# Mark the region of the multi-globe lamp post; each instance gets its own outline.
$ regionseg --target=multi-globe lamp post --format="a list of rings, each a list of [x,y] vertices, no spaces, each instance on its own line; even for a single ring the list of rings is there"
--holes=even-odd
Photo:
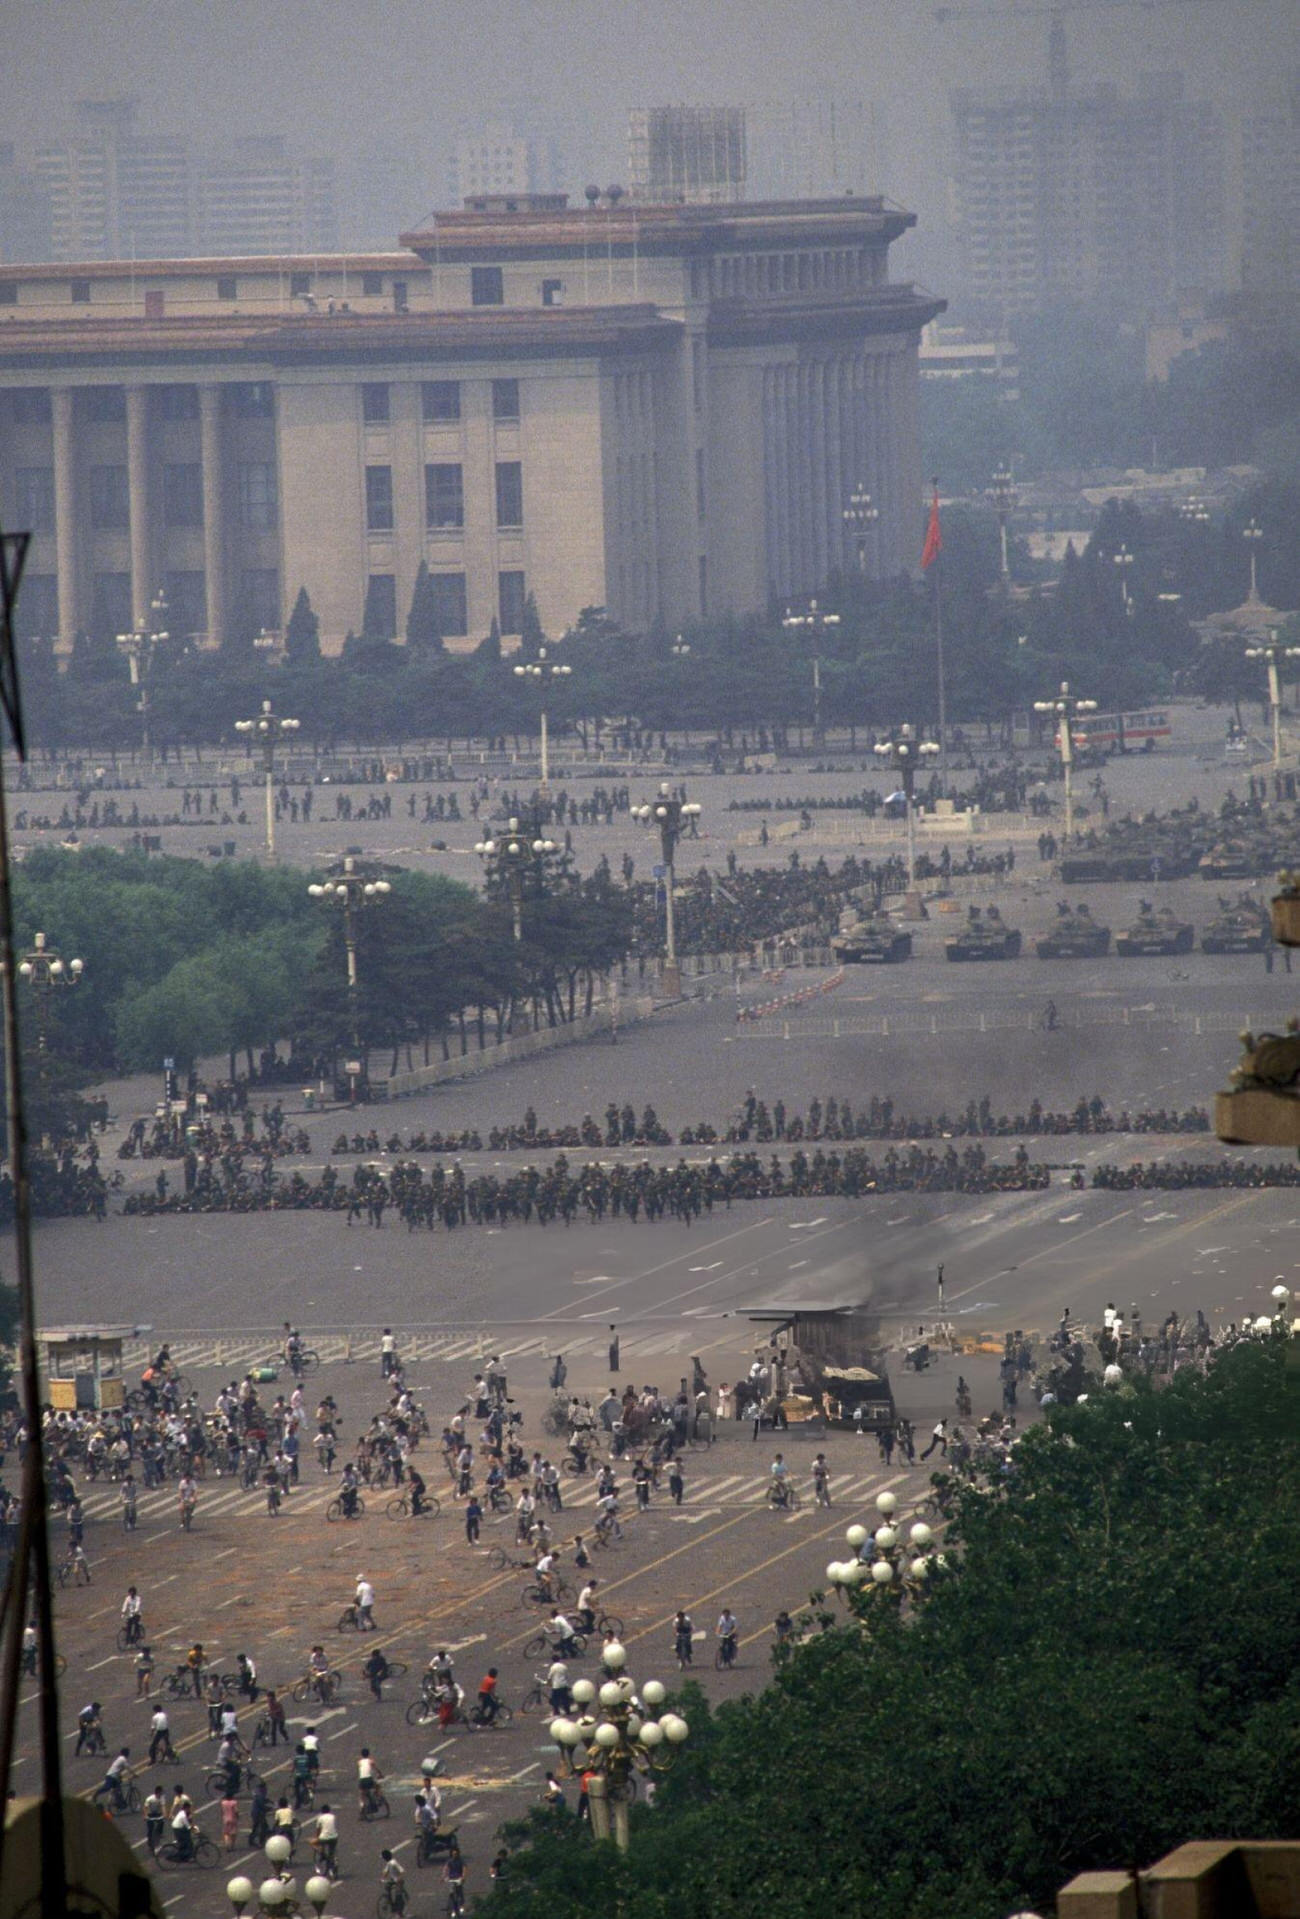
[[[1252,602],[1258,598],[1257,581],[1257,548],[1264,531],[1261,525],[1253,517],[1242,530],[1242,538],[1247,543],[1250,573],[1249,584],[1249,597]]]
[[[265,823],[267,858],[274,858],[275,847],[274,842],[275,811],[274,802],[274,765],[276,748],[281,739],[299,731],[300,720],[276,715],[270,699],[262,701],[260,714],[255,719],[235,721],[235,730],[249,738],[261,748],[264,758],[266,819]]]
[[[1010,516],[1018,497],[1010,466],[1002,461],[992,473],[989,493],[993,501],[999,528],[1000,574],[1004,586],[1009,580],[1010,575],[1009,562],[1008,529]]]
[[[639,1687],[626,1672],[627,1650],[615,1640],[602,1647],[601,1658],[605,1676],[599,1685],[584,1678],[570,1689],[577,1716],[558,1715],[548,1728],[571,1774],[588,1774],[588,1797],[594,1838],[611,1839],[620,1850],[627,1849],[630,1784],[634,1774],[651,1775],[665,1772],[690,1731],[686,1721],[677,1713],[662,1710],[668,1693],[661,1682],[651,1679]]]
[[[855,541],[857,568],[860,575],[866,577],[868,570],[868,538],[879,521],[880,513],[865,485],[860,481],[850,495],[842,514],[844,525]]]
[[[536,686],[541,694],[540,719],[540,785],[543,792],[547,791],[549,784],[549,744],[548,733],[547,688],[550,683],[570,677],[573,669],[568,665],[548,658],[547,647],[539,646],[536,660],[517,664],[512,668],[515,676]]]
[[[930,1553],[934,1543],[933,1530],[921,1519],[910,1525],[905,1538],[901,1521],[897,1521],[897,1498],[891,1491],[878,1494],[875,1502],[880,1521],[872,1531],[858,1522],[846,1529],[845,1540],[851,1551],[851,1558],[832,1561],[826,1567],[827,1583],[845,1598],[854,1590],[861,1587],[898,1595],[910,1581],[913,1585],[929,1576],[935,1562]]]
[[[675,996],[680,986],[676,949],[674,898],[676,849],[682,835],[701,814],[699,803],[688,802],[673,794],[668,782],[662,782],[657,797],[652,801],[631,808],[632,817],[641,825],[659,829],[665,874],[666,902],[665,935],[666,954],[663,975],[664,990]]]
[[[238,1875],[227,1881],[226,1894],[236,1919],[242,1919],[256,1899],[255,1913],[259,1916],[298,1912],[298,1886],[287,1870],[293,1849],[292,1841],[285,1834],[272,1834],[263,1847],[272,1873],[257,1885],[246,1875]],[[314,1873],[304,1882],[303,1895],[318,1917],[323,1914],[332,1892],[331,1881],[322,1874]]]
[[[44,1069],[51,1001],[51,996],[56,989],[76,987],[80,983],[84,970],[84,963],[79,957],[65,962],[57,951],[48,946],[45,933],[39,931],[34,934],[32,949],[19,960],[17,970],[19,978],[33,989],[37,1012],[37,1030],[38,1052]]]
[[[836,630],[841,623],[839,614],[824,611],[814,597],[804,612],[798,613],[788,609],[782,620],[783,627],[786,632],[797,635],[806,632],[811,634],[813,646],[813,745],[821,745],[824,741],[824,730],[822,720],[822,693],[821,670],[822,640],[827,633]]]
[[[475,843],[474,850],[485,864],[505,881],[511,903],[513,936],[516,942],[522,941],[522,905],[524,877],[530,864],[556,852],[556,843],[538,831],[535,835],[522,828],[519,820],[513,817],[508,820],[505,832]]]
[[[388,880],[358,871],[353,856],[346,856],[340,873],[308,885],[309,896],[327,905],[341,907],[343,915],[349,1018],[349,1031],[352,1053],[347,1062],[351,1105],[356,1103],[358,1081],[362,1068],[359,1010],[357,948],[357,919],[364,908],[381,903],[393,891]]]
[[[169,606],[164,590],[160,589],[151,600],[149,618],[141,617],[132,630],[116,635],[116,644],[128,661],[131,685],[138,690],[138,708],[141,718],[143,752],[149,753],[149,676],[155,649],[170,639],[168,628]]]
[[[1084,742],[1075,740],[1073,728],[1076,716],[1097,711],[1097,702],[1072,695],[1068,681],[1062,681],[1057,695],[1050,699],[1034,701],[1034,712],[1054,715],[1057,721],[1058,743],[1064,777],[1065,834],[1067,842],[1072,839],[1074,828],[1073,805],[1073,784],[1074,746]]]
[[[1272,764],[1275,769],[1280,767],[1282,759],[1281,716],[1282,709],[1281,670],[1284,661],[1300,659],[1300,646],[1283,644],[1278,628],[1270,628],[1266,642],[1246,647],[1245,657],[1252,660],[1262,660],[1266,663],[1268,690],[1272,732]]]
[[[915,888],[914,790],[916,774],[921,764],[936,759],[941,750],[937,742],[918,739],[915,728],[909,724],[903,724],[883,740],[876,743],[873,750],[880,759],[891,764],[901,781],[905,798],[907,839],[907,874],[909,892]]]

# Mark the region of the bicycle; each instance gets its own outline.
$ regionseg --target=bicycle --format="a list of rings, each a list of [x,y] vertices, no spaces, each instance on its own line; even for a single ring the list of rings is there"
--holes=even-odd
[[[166,1701],[192,1700],[199,1696],[195,1694],[192,1673],[187,1669],[181,1669],[164,1675],[158,1686],[159,1696]]]
[[[136,1617],[119,1627],[116,1636],[116,1648],[118,1652],[124,1653],[144,1642],[145,1635],[142,1622]]]
[[[616,1519],[609,1521],[602,1519],[596,1525],[588,1537],[592,1546],[604,1551],[615,1545],[621,1546],[624,1541],[624,1530],[620,1521]]]
[[[287,1368],[293,1377],[300,1379],[316,1373],[320,1369],[321,1363],[319,1354],[314,1348],[299,1348],[295,1360],[281,1350],[263,1363],[264,1367]]]
[[[155,1857],[160,1865],[168,1868],[192,1865],[201,1870],[211,1869],[218,1865],[222,1855],[215,1842],[206,1835],[194,1831],[188,1854],[183,1857],[175,1840],[167,1841],[159,1848]]]
[[[522,1698],[519,1710],[522,1715],[528,1715],[541,1709],[549,1710],[550,1700],[550,1690],[544,1673],[537,1672],[533,1674],[535,1683]]]
[[[192,1529],[192,1525],[196,1502],[191,1500],[187,1500],[180,1503],[180,1520],[182,1529],[188,1532]]]
[[[113,1812],[118,1813],[126,1813],[139,1814],[142,1809],[142,1797],[134,1778],[118,1782],[112,1797]]]
[[[356,1494],[351,1512],[345,1510],[343,1498],[335,1498],[326,1506],[325,1517],[328,1523],[357,1519],[363,1516],[365,1511],[364,1501],[360,1494]]]
[[[311,1700],[327,1706],[333,1704],[342,1688],[342,1674],[335,1669],[326,1672],[308,1674],[299,1679],[292,1688],[291,1697],[294,1702],[301,1703]]]
[[[511,1723],[513,1716],[513,1710],[501,1700],[497,1698],[494,1712],[490,1714],[485,1713],[481,1705],[477,1703],[468,1714],[468,1724],[475,1729],[490,1729],[495,1726],[505,1726]]]
[[[800,1509],[801,1500],[798,1490],[789,1480],[773,1482],[768,1488],[767,1501],[769,1508],[776,1510],[796,1511]]]
[[[561,1577],[553,1575],[548,1585],[535,1581],[524,1588],[522,1599],[524,1605],[542,1605],[550,1608],[572,1602],[575,1596],[572,1586]]]
[[[465,1903],[463,1887],[459,1882],[453,1882],[450,1888],[446,1906],[446,1911],[450,1919],[460,1919],[465,1911]]]
[[[96,1725],[88,1730],[80,1748],[81,1753],[91,1756],[105,1755],[107,1750],[106,1742],[102,1727]]]
[[[412,1727],[430,1724],[438,1720],[439,1710],[437,1702],[430,1696],[422,1694],[419,1698],[408,1705],[405,1712],[405,1723]]]
[[[545,1631],[540,1631],[528,1640],[523,1649],[523,1656],[528,1660],[538,1659],[545,1655],[550,1657],[559,1656],[553,1652],[551,1635]],[[581,1658],[585,1653],[587,1645],[587,1634],[575,1630],[568,1643],[570,1649],[563,1657]]]
[[[404,1886],[385,1887],[380,1890],[376,1905],[377,1919],[401,1919],[408,1909],[411,1898]]]
[[[224,1768],[217,1768],[208,1772],[205,1783],[207,1792],[213,1797],[220,1798],[225,1796],[227,1774]],[[251,1792],[258,1781],[258,1776],[249,1764],[243,1763],[235,1793]]]
[[[426,1492],[422,1497],[421,1512],[417,1515],[412,1515],[410,1493],[405,1491],[388,1500],[385,1510],[387,1516],[393,1520],[412,1516],[434,1518],[438,1516],[441,1509],[440,1502],[436,1496]]]
[[[359,1818],[363,1822],[389,1818],[391,1813],[390,1805],[385,1795],[376,1788],[372,1787],[362,1793],[359,1809]]]
[[[501,1572],[513,1570],[532,1570],[534,1563],[531,1559],[517,1557],[510,1553],[502,1545],[492,1548],[489,1554],[489,1563],[494,1571]]]
[[[719,1671],[729,1670],[736,1664],[738,1647],[736,1634],[728,1634],[720,1640],[715,1652],[715,1669]]]

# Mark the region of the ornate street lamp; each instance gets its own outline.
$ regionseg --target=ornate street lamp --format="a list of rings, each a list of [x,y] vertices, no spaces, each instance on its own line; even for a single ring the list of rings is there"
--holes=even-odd
[[[1287,645],[1282,642],[1278,628],[1269,628],[1267,642],[1245,648],[1245,656],[1249,659],[1266,661],[1268,693],[1271,715],[1273,749],[1272,762],[1274,769],[1280,767],[1282,759],[1281,726],[1281,665],[1284,660],[1300,658],[1300,646]]]
[[[261,747],[264,757],[266,810],[266,842],[268,858],[274,858],[274,763],[276,746],[282,737],[298,732],[300,725],[299,720],[275,715],[271,700],[263,700],[257,719],[235,721],[236,731],[252,738]]]
[[[1000,560],[1000,575],[1005,585],[1009,580],[1008,522],[1018,497],[1010,465],[1001,461],[992,473],[989,492],[994,504],[999,526]]]
[[[356,1105],[358,1079],[362,1064],[358,1000],[357,919],[363,908],[380,903],[392,892],[391,883],[379,877],[368,876],[357,869],[354,858],[347,856],[340,872],[324,881],[308,884],[309,896],[327,905],[341,907],[343,915],[350,1032],[352,1055],[347,1063],[351,1104]]]
[[[170,639],[167,628],[169,605],[164,591],[160,588],[151,601],[149,619],[141,617],[133,630],[116,635],[116,643],[127,658],[132,688],[138,689],[137,707],[141,716],[143,752],[149,752],[149,678],[155,649]]]
[[[842,513],[843,524],[855,539],[858,572],[864,577],[868,574],[867,545],[869,535],[879,520],[880,513],[864,483],[860,481],[855,487]]]
[[[591,1680],[578,1680],[571,1690],[579,1715],[576,1719],[561,1715],[548,1727],[570,1773],[589,1773],[588,1798],[595,1838],[612,1839],[620,1850],[627,1850],[629,1783],[636,1772],[647,1776],[667,1772],[678,1748],[688,1737],[689,1727],[680,1714],[660,1711],[668,1694],[660,1681],[649,1680],[639,1689],[625,1671],[626,1651],[616,1640],[602,1648],[602,1664],[609,1675],[598,1689]]]
[[[684,637],[680,633],[675,636],[669,650],[672,657],[678,659],[685,659],[689,657],[692,650],[689,642],[685,641]]]
[[[570,666],[549,659],[545,645],[539,647],[536,661],[516,664],[513,668],[514,675],[537,685],[542,695],[540,715],[540,747],[541,751],[540,778],[541,791],[546,792],[549,783],[548,718],[547,712],[546,687],[548,682],[569,677],[573,673]]]
[[[1180,518],[1190,524],[1208,524],[1212,518],[1204,498],[1191,494],[1178,508]]]
[[[36,932],[32,950],[21,957],[17,967],[18,977],[33,988],[37,1015],[37,1037],[41,1076],[44,1078],[51,995],[56,988],[74,988],[80,983],[84,970],[84,963],[79,957],[65,962],[57,952],[48,946],[44,932]]]
[[[810,632],[813,643],[813,737],[815,746],[823,743],[821,669],[821,644],[824,634],[837,628],[841,623],[839,614],[825,612],[814,597],[809,602],[806,612],[797,614],[788,609],[782,620],[783,628],[789,633]]]
[[[513,936],[518,943],[522,938],[522,902],[525,873],[531,865],[557,850],[556,843],[539,833],[534,837],[513,817],[508,820],[505,833],[475,843],[474,850],[495,875],[504,880],[511,900]]]
[[[1119,570],[1119,577],[1123,606],[1127,616],[1132,617],[1132,603],[1128,586],[1128,570],[1134,562],[1135,557],[1126,544],[1122,544],[1112,556],[1113,562]]]
[[[1097,702],[1071,695],[1068,681],[1062,681],[1058,695],[1051,699],[1034,701],[1034,710],[1039,713],[1055,715],[1057,720],[1057,740],[1063,768],[1065,800],[1065,834],[1067,842],[1073,838],[1073,795],[1072,790],[1073,750],[1075,745],[1084,743],[1082,739],[1075,740],[1073,730],[1076,715],[1097,711]]]
[[[906,806],[907,848],[907,871],[909,892],[915,888],[914,790],[916,773],[921,763],[938,757],[940,748],[937,742],[917,739],[915,729],[909,724],[903,724],[882,741],[876,743],[873,749],[877,756],[890,762],[902,782]]]
[[[1242,537],[1248,545],[1250,573],[1249,599],[1253,602],[1258,598],[1257,587],[1257,566],[1256,555],[1258,542],[1263,538],[1263,529],[1253,517],[1242,530]]]
[[[665,988],[675,994],[679,987],[675,934],[674,897],[676,849],[684,830],[698,819],[702,809],[697,803],[687,802],[673,794],[667,782],[662,782],[656,800],[630,808],[631,815],[640,825],[657,827],[660,837],[666,880],[666,962],[664,970]]]

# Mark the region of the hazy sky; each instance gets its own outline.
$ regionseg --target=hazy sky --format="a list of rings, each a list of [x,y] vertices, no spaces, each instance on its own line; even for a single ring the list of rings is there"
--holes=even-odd
[[[589,177],[605,183],[626,178],[624,118],[630,104],[728,103],[816,97],[881,98],[887,112],[887,193],[917,211],[932,241],[912,251],[911,270],[942,267],[949,87],[960,83],[1042,79],[1051,7],[1011,0],[958,0],[941,22],[933,0],[859,0],[659,0],[649,6],[610,0],[142,0],[1,0],[0,134],[25,150],[66,130],[77,98],[132,93],[155,128],[218,144],[245,134],[281,132],[307,150],[334,154],[346,168],[379,148],[405,149],[431,203],[443,197],[446,149],[456,130],[499,116],[503,99],[533,100],[560,123],[575,194]],[[1183,67],[1190,82],[1230,100],[1300,62],[1300,5],[1290,0],[1066,0],[1072,67],[1080,81],[1107,78],[1129,87],[1140,69]],[[427,208],[411,203],[404,217],[416,221]]]

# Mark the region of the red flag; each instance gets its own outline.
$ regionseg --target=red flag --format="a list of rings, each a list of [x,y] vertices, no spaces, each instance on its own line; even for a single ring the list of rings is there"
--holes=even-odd
[[[930,513],[920,565],[923,571],[928,569],[939,557],[941,552],[941,537],[939,511],[939,497],[936,483],[934,488]]]

